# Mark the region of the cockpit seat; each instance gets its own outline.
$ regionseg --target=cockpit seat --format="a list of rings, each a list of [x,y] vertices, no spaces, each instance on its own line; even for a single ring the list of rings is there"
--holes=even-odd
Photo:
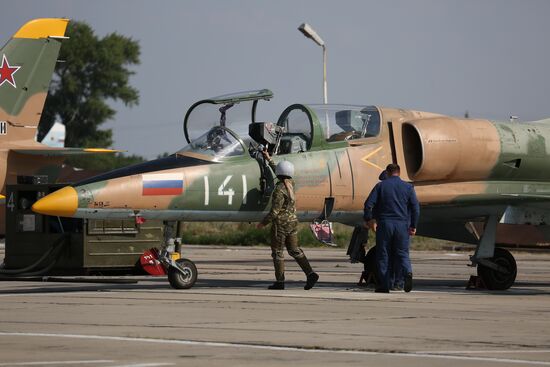
[[[345,131],[331,135],[327,140],[328,142],[347,141],[349,140],[361,138],[361,133],[353,130],[354,131]]]
[[[336,120],[336,124],[344,131],[357,131],[362,132],[365,122],[364,117],[361,111],[351,110],[343,110],[335,113]]]
[[[307,142],[302,136],[298,135],[286,135],[281,138],[278,153],[279,155],[284,154],[289,154],[303,152],[307,151]]]

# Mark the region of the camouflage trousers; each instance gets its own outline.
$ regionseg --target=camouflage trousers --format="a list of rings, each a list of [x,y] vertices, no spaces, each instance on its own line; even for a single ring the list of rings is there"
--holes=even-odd
[[[292,256],[304,272],[306,276],[312,273],[313,271],[304,253],[298,244],[297,231],[297,223],[290,223],[287,225],[279,225],[273,222],[271,229],[272,242],[271,243],[272,256],[275,270],[276,282],[284,282],[285,279],[284,274],[285,270],[284,259],[284,249],[285,247],[290,256]]]

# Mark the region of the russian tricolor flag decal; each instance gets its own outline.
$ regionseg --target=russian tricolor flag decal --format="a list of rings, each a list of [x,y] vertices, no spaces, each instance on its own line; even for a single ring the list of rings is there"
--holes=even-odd
[[[164,174],[146,174],[142,175],[142,184],[143,188],[142,195],[179,195],[183,193],[183,173],[168,173]]]

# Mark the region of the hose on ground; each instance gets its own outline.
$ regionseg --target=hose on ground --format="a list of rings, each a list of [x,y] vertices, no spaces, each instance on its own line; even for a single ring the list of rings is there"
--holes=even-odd
[[[24,275],[26,276],[39,275],[45,272],[50,270],[55,264],[57,262],[60,251],[58,251],[66,242],[69,235],[65,234],[53,243],[53,244],[37,261],[30,265],[23,268],[17,269],[0,269],[0,275],[16,275],[20,276]],[[45,260],[52,254],[54,254],[54,260],[43,269],[32,272],[34,270]]]

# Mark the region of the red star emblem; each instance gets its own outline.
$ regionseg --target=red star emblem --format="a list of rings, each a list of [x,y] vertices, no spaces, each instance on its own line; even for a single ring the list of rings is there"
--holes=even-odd
[[[2,59],[2,63],[0,66],[0,86],[1,86],[6,82],[10,84],[15,88],[16,88],[16,84],[14,79],[14,75],[20,68],[20,66],[10,66],[5,54],[4,54]]]

